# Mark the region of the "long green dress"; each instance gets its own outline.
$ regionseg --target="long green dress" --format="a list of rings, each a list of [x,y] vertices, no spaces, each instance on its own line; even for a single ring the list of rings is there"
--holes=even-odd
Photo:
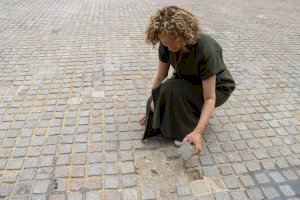
[[[203,96],[202,81],[207,79],[216,74],[216,107],[222,105],[229,97],[235,87],[235,83],[223,60],[222,49],[220,45],[209,35],[201,33],[195,45],[187,46],[187,50],[180,58],[179,54],[168,50],[168,48],[160,44],[159,49],[159,60],[172,66],[175,71],[172,77],[157,87],[152,89],[151,95],[147,102],[146,117],[146,125],[143,140],[156,135],[161,134],[171,139],[182,140],[188,134],[194,130],[197,125],[200,118],[202,108],[204,103]],[[150,110],[150,103],[153,99],[155,109],[153,113]]]

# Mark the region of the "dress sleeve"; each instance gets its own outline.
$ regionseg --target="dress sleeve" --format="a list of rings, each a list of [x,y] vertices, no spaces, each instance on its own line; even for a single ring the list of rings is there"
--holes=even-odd
[[[169,63],[169,52],[165,49],[167,48],[163,46],[161,42],[159,45],[159,51],[158,49],[159,55],[159,60],[165,63]]]
[[[222,55],[222,51],[221,47],[213,44],[212,44],[208,46],[207,45],[203,52],[204,56],[202,61],[199,64],[199,73],[202,80],[205,80],[216,74],[220,71],[222,65],[223,59]]]

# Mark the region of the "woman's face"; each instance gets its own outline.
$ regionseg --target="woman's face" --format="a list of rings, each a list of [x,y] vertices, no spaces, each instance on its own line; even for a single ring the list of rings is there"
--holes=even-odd
[[[173,38],[169,35],[168,35],[164,32],[163,32],[159,34],[158,37],[162,44],[165,46],[170,50],[168,51],[177,52],[181,50],[184,50],[186,44],[183,37],[181,36],[178,38]]]

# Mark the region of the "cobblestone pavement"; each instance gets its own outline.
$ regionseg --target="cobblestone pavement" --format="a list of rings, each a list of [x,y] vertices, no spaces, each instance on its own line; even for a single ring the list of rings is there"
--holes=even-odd
[[[121,1],[113,0],[0,0],[0,187],[0,199],[49,199],[53,200],[70,199],[218,199],[300,199],[300,96],[299,15],[300,3],[296,0],[172,0],[161,1],[125,0]],[[203,150],[200,156],[194,156],[185,163],[176,154],[172,142],[159,138],[152,139],[145,143],[141,143],[142,129],[136,122],[144,112],[146,99],[149,95],[157,62],[157,50],[144,43],[144,33],[150,16],[158,8],[165,5],[176,5],[191,9],[199,14],[203,31],[213,35],[223,47],[225,60],[237,83],[237,88],[227,103],[215,111],[203,136]]]

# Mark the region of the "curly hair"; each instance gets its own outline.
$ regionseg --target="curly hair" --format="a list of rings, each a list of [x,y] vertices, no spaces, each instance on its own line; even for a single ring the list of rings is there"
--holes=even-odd
[[[150,22],[147,28],[146,33],[146,42],[155,45],[159,42],[158,36],[161,32],[165,32],[173,38],[176,39],[180,36],[183,36],[184,40],[186,41],[187,45],[192,45],[196,43],[200,32],[200,25],[199,20],[197,16],[191,12],[185,9],[174,6],[170,6],[168,7],[164,7],[158,10],[156,15],[150,17]]]

